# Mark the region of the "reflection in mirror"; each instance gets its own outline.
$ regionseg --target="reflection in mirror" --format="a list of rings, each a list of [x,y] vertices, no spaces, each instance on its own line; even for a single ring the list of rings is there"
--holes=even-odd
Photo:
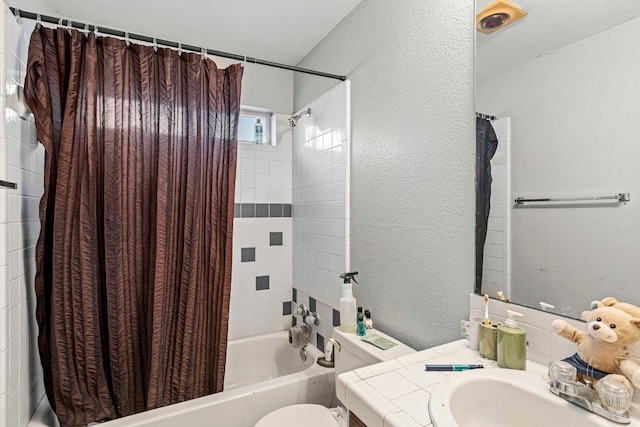
[[[640,35],[640,2],[636,0],[601,1],[597,0],[513,0],[529,14],[512,25],[488,35],[476,32],[476,111],[497,116],[493,123],[499,142],[497,151],[492,161],[493,179],[490,216],[483,261],[481,292],[494,297],[499,290],[512,302],[577,318],[591,301],[614,295],[618,300],[640,305],[640,210],[637,203],[640,192],[640,51],[637,45]],[[612,200],[539,202],[515,206],[515,198],[588,198],[616,195],[629,192],[630,202]],[[477,11],[488,5],[491,0],[476,0]]]

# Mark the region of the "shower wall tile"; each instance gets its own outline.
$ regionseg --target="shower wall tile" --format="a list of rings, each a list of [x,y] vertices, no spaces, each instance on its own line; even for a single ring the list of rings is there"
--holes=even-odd
[[[35,246],[39,231],[39,202],[43,189],[44,149],[37,143],[35,129],[32,123],[18,118],[13,110],[4,108],[6,97],[14,93],[17,85],[23,85],[28,42],[34,24],[28,20],[19,26],[5,5],[0,12],[1,27],[4,32],[0,38],[0,103],[3,115],[0,121],[0,175],[3,179],[17,183],[18,188],[14,190],[0,190],[0,379],[0,425],[15,426],[26,426],[37,404],[44,394],[41,370],[37,353],[37,326],[35,320],[35,296],[33,288],[35,273]]]
[[[315,301],[320,323],[313,331],[323,337],[331,337],[341,291],[339,275],[346,267],[347,145],[348,141],[347,116],[347,87],[341,85],[310,105],[313,114],[300,120],[295,128],[289,128],[286,123],[287,115],[277,115],[276,133],[278,142],[276,146],[240,144],[238,148],[238,164],[235,202],[233,266],[229,328],[229,340],[262,334],[289,328],[293,320],[302,321],[291,314],[300,303]],[[242,262],[242,248],[255,248],[255,262]],[[269,276],[269,289],[256,290],[256,277]],[[296,145],[291,144],[295,133]],[[317,334],[311,341],[318,342]]]
[[[239,144],[235,204],[232,281],[229,322],[229,340],[273,332],[289,328],[291,323],[292,279],[292,243],[291,192],[292,133],[286,122],[289,115],[278,114],[276,122],[277,146],[265,145]],[[271,246],[271,237],[274,233],[282,236],[282,246]],[[243,248],[254,248],[253,258],[246,252]],[[287,208],[290,215],[285,215]]]
[[[309,105],[312,111],[311,116],[301,119],[294,130],[293,169],[293,208],[294,254],[293,264],[294,282],[300,291],[331,308],[338,310],[341,293],[341,281],[338,276],[347,268],[348,250],[346,240],[348,196],[348,184],[347,179],[349,134],[348,125],[348,85],[342,83]],[[329,310],[326,316],[327,325],[332,325],[333,314]],[[324,331],[323,336],[332,336]]]

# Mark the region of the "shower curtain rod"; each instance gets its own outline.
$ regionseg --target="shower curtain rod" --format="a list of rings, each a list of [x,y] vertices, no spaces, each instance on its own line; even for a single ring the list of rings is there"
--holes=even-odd
[[[476,117],[487,119],[492,121],[497,119],[497,117],[493,115],[489,115],[481,113],[476,112]]]
[[[56,25],[58,26],[75,28],[80,30],[95,31],[103,34],[131,40],[135,40],[175,49],[197,53],[205,53],[209,55],[215,56],[272,67],[338,80],[345,81],[347,76],[339,75],[293,66],[232,53],[164,40],[142,35],[84,23],[67,19],[58,18],[46,15],[25,11],[10,7],[11,11],[16,18],[24,18]]]

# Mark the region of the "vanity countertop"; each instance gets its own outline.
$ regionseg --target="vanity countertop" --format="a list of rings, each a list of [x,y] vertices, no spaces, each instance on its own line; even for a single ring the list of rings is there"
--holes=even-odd
[[[343,373],[337,377],[336,392],[338,398],[369,427],[421,427],[432,426],[428,406],[431,394],[438,383],[451,375],[461,374],[457,372],[425,372],[425,364],[483,364],[486,369],[500,369],[496,362],[481,357],[478,352],[468,348],[467,341],[463,339],[415,353]],[[527,371],[542,377],[547,373],[547,367],[527,360]],[[637,408],[632,408],[635,413]]]

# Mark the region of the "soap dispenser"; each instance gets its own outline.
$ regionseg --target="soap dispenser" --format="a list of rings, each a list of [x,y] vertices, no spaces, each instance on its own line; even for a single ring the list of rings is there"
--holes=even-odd
[[[520,317],[522,314],[511,310],[507,310],[509,317],[504,324],[499,326],[497,330],[497,363],[499,367],[504,368],[526,370],[526,333],[524,329],[518,326],[517,321],[513,318],[516,316]]]

